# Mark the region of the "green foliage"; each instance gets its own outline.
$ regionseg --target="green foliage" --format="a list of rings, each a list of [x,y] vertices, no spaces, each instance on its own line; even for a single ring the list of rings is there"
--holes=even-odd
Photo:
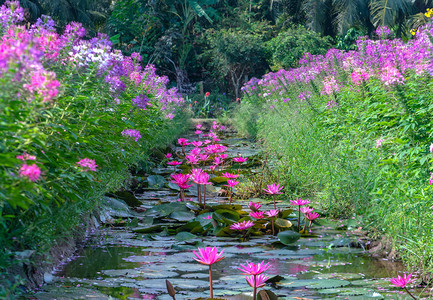
[[[427,241],[432,239],[432,226],[429,221],[433,202],[433,189],[429,182],[433,160],[429,148],[433,135],[433,124],[430,116],[433,112],[431,93],[433,82],[428,74],[419,75],[411,72],[405,75],[405,84],[394,87],[386,87],[376,78],[355,88],[350,86],[331,96],[321,95],[317,88],[321,83],[317,80],[311,84],[292,85],[284,91],[283,95],[271,95],[266,98],[256,95],[245,98],[235,114],[235,123],[243,132],[245,124],[257,129],[257,135],[269,153],[273,154],[276,170],[288,193],[295,196],[315,198],[321,205],[325,212],[332,215],[350,217],[356,214],[363,216],[364,224],[371,232],[390,236],[404,261],[412,267],[429,272],[433,269],[433,247]],[[270,106],[272,99],[297,99],[298,94],[307,89],[313,92],[307,101],[279,101]],[[328,108],[325,103],[330,100],[337,101],[338,107]],[[339,78],[339,82],[345,82],[343,78]]]
[[[210,65],[221,80],[229,80],[234,90],[235,97],[238,98],[241,87],[244,81],[244,76],[260,74],[265,71],[267,67],[266,56],[266,52],[263,43],[263,36],[255,33],[246,31],[239,29],[223,29],[215,31],[208,31],[207,37],[209,48],[204,54],[208,60]]]
[[[163,116],[157,102],[146,110],[136,109],[130,98],[138,92],[135,85],[128,86],[125,92],[119,95],[116,103],[111,94],[109,85],[104,81],[104,77],[97,76],[97,69],[77,70],[74,66],[66,65],[56,71],[58,80],[62,83],[62,95],[52,103],[43,103],[40,98],[29,102],[16,97],[18,91],[15,85],[11,84],[14,73],[6,73],[0,79],[0,111],[4,112],[1,117],[0,128],[0,240],[0,273],[15,263],[14,256],[16,251],[27,250],[36,250],[38,254],[47,252],[52,245],[73,234],[74,228],[87,221],[88,215],[98,204],[99,200],[105,193],[123,188],[129,181],[130,177],[129,169],[137,168],[142,160],[146,160],[150,154],[150,148],[163,147],[173,140],[184,129],[186,116],[179,114],[172,122]],[[34,182],[24,177],[20,177],[18,170],[23,162],[15,157],[24,153],[36,156],[38,165],[42,171],[40,179]],[[84,158],[94,159],[98,165],[97,172],[83,172],[76,162]],[[122,136],[121,131],[126,128],[136,128],[140,130],[142,138],[138,143],[133,138]],[[6,279],[0,276],[0,282]]]
[[[340,36],[337,41],[336,48],[348,51],[351,50],[356,50],[356,42],[360,36],[364,36],[365,32],[361,30],[359,30],[355,28],[350,28],[344,36]]]
[[[308,30],[302,26],[298,26],[296,27],[292,27],[278,33],[278,35],[266,43],[266,47],[271,56],[270,60],[272,68],[272,70],[276,71],[282,68],[284,69],[297,67],[299,61],[305,53],[316,54],[325,54],[332,45],[330,37],[323,37],[319,34],[310,30]]]

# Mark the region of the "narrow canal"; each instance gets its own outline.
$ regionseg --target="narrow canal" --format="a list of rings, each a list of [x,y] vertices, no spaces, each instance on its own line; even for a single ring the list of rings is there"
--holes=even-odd
[[[169,180],[174,167],[169,166],[164,159],[151,173],[136,176],[136,184],[143,187],[135,190],[135,195],[140,203],[133,208],[115,197],[106,197],[103,202],[103,210],[95,217],[102,225],[90,236],[88,241],[72,260],[65,264],[55,273],[51,283],[42,287],[40,291],[28,298],[35,299],[171,299],[167,291],[166,278],[176,289],[176,299],[188,299],[205,298],[209,296],[208,268],[194,261],[192,251],[200,247],[211,247],[218,246],[220,250],[224,249],[224,259],[213,266],[214,282],[214,297],[226,299],[252,299],[252,289],[237,268],[246,261],[258,263],[264,260],[272,265],[265,273],[270,278],[264,288],[273,292],[281,299],[410,299],[397,288],[390,285],[389,278],[394,277],[404,268],[398,263],[373,258],[360,246],[359,237],[351,229],[357,228],[357,220],[335,221],[320,218],[314,221],[310,232],[293,243],[282,244],[278,237],[269,234],[269,230],[262,230],[260,235],[251,235],[249,239],[241,242],[240,237],[226,231],[215,232],[215,223],[228,221],[234,223],[250,212],[248,205],[249,201],[261,202],[263,211],[274,209],[272,199],[264,194],[258,198],[241,200],[237,199],[231,206],[225,192],[227,182],[221,179],[221,172],[237,173],[239,165],[227,163],[225,170],[217,170],[210,176],[213,184],[207,186],[206,204],[210,207],[204,214],[197,204],[197,189],[194,185],[186,191],[186,202],[179,202],[178,187]],[[262,172],[261,154],[250,141],[236,137],[236,132],[227,131],[219,134],[219,144],[226,146],[227,162],[238,155],[249,159],[241,167],[241,175],[237,180],[244,182],[248,176]],[[277,208],[281,211],[289,211],[294,208],[288,201],[277,201]],[[296,209],[284,218],[296,225],[298,214]],[[182,148],[177,146],[170,160],[182,155]],[[197,140],[198,135],[192,133],[184,137],[190,141]],[[185,147],[186,154],[194,148],[191,144]],[[208,123],[203,128],[208,130],[212,124]],[[214,220],[206,218],[213,213]],[[186,171],[185,165],[177,170]]]

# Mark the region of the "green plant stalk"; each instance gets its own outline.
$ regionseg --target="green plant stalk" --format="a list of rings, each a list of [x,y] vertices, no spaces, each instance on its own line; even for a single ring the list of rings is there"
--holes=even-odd
[[[253,300],[256,300],[257,295],[255,294],[257,294],[256,279],[256,275],[253,275],[253,286],[254,284],[253,291]]]
[[[411,293],[410,292],[406,287],[406,285],[404,288],[408,295],[410,296],[415,300],[417,300],[417,298]]]
[[[210,293],[210,298],[213,298],[213,290],[212,279],[212,275],[211,266],[213,265],[209,265],[209,277]]]

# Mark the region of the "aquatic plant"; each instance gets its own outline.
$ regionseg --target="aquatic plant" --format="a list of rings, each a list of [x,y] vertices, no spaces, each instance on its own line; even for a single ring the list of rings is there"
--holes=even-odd
[[[198,248],[198,254],[196,251],[192,251],[196,257],[197,258],[193,258],[193,259],[202,264],[210,266],[209,267],[209,278],[210,294],[210,298],[213,298],[212,272],[212,264],[213,264],[225,258],[221,255],[223,255],[224,249],[223,251],[222,249],[220,253],[218,253],[218,247],[208,247],[204,248]]]
[[[392,284],[396,286],[404,289],[409,296],[416,300],[416,297],[408,290],[406,286],[411,283],[415,281],[415,279],[411,279],[412,273],[408,274],[404,274],[403,276],[397,275],[399,276],[395,278],[391,278],[390,281]]]
[[[275,195],[279,194],[283,194],[280,192],[283,188],[283,186],[281,186],[278,184],[270,184],[272,185],[267,185],[267,189],[263,189],[265,192],[273,196],[274,209],[276,209],[276,206]]]
[[[248,260],[246,265],[240,264],[240,268],[236,268],[242,272],[242,274],[246,275],[247,281],[249,285],[253,287],[253,300],[255,300],[257,296],[257,288],[260,287],[264,286],[265,283],[268,278],[261,274],[270,268],[270,263],[266,263],[266,265],[263,260],[262,262],[257,264],[249,263]],[[247,277],[252,276],[249,278]]]

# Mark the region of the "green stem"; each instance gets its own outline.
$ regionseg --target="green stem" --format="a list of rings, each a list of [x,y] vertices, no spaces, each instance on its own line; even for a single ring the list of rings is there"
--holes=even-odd
[[[298,213],[298,230],[300,230],[300,215],[301,211],[300,210],[301,206],[299,206]]]
[[[209,265],[209,276],[210,292],[210,298],[213,298],[213,291],[212,278],[211,265]]]
[[[254,285],[253,290],[253,300],[256,300],[257,287],[256,286],[256,275],[252,275],[254,276],[253,279],[253,287]]]
[[[276,211],[276,205],[275,198],[275,194],[273,196],[274,208]]]
[[[404,287],[405,291],[415,300],[417,300],[417,298],[411,293],[409,291],[406,287]]]

